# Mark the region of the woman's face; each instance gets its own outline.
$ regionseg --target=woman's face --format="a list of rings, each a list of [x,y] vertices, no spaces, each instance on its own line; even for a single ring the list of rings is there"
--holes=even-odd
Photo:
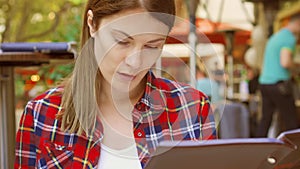
[[[101,72],[103,77],[102,85],[108,85],[111,89],[123,92],[127,92],[131,91],[137,87],[143,87],[141,82],[148,70],[153,66],[160,55],[168,33],[170,29],[166,25],[154,18],[148,13],[141,9],[136,9],[132,10],[123,11],[111,16],[101,19],[100,25],[98,30],[91,33],[95,40],[95,55]]]

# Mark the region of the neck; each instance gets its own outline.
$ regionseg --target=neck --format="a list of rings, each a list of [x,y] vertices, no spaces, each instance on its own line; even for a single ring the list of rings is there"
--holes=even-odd
[[[108,83],[104,80],[101,83],[100,101],[100,105],[103,104],[109,104],[109,105],[113,104],[122,105],[126,104],[135,105],[142,96],[144,92],[146,83],[146,78],[143,78],[143,79],[135,88],[131,89],[128,91],[121,91],[117,89],[115,89]]]

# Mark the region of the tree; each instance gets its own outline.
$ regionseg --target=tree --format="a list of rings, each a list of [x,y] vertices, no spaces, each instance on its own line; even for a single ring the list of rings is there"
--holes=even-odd
[[[79,41],[80,32],[81,24],[81,17],[83,6],[85,0],[53,0],[49,1],[41,0],[33,0],[35,1],[27,0],[18,1],[14,0],[0,0],[0,38],[1,42],[19,42],[42,41]]]
[[[86,0],[51,0],[47,1],[43,0],[0,0],[0,42],[37,42],[50,41],[52,42],[63,41],[67,42],[72,41],[78,42],[80,38],[81,20],[84,4]],[[41,86],[45,88],[49,88],[50,82],[54,84],[71,73],[74,64],[51,64],[49,65],[43,65],[39,67],[23,68],[19,68],[19,71],[15,75],[15,81],[16,97],[18,101],[24,100],[23,103],[26,103],[29,98],[25,95],[29,90],[28,86],[34,87],[35,86]],[[39,82],[31,82],[31,76],[37,74],[41,77]],[[37,73],[29,74],[25,73],[29,71]]]

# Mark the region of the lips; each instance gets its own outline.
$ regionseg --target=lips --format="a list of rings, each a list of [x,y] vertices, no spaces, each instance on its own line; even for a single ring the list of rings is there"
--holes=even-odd
[[[126,74],[128,73],[122,73],[118,72],[117,75],[119,78],[120,79],[123,81],[131,81],[135,79],[136,75]]]

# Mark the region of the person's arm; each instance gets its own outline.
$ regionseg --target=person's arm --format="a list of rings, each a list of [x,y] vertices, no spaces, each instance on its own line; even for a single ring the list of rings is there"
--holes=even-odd
[[[19,129],[16,136],[16,144],[15,155],[16,155],[15,159],[14,168],[17,169],[26,169],[35,168],[36,158],[36,147],[34,143],[35,137],[34,130],[34,120],[33,107],[33,103],[29,102],[26,107],[20,120]]]
[[[200,102],[202,102],[200,107],[199,114],[201,121],[200,120],[201,126],[201,140],[206,140],[215,139],[217,138],[217,134],[215,122],[214,115],[213,111],[208,99],[201,99],[202,101]]]
[[[281,66],[287,69],[293,70],[298,68],[299,69],[300,64],[298,63],[294,63],[293,61],[293,57],[292,52],[291,50],[287,48],[283,48],[282,50],[281,48],[280,56],[280,60]]]
[[[281,66],[287,69],[289,69],[293,67],[292,51],[291,50],[287,48],[283,48],[282,50],[281,48],[280,56],[280,60]]]

